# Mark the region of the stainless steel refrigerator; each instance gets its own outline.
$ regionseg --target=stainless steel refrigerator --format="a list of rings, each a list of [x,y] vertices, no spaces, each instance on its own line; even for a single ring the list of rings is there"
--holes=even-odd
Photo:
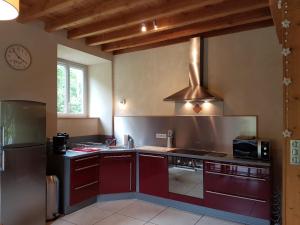
[[[46,190],[46,186],[45,182],[46,176],[46,149],[45,145],[46,139],[46,111],[44,103],[28,101],[0,101],[0,166],[1,170],[0,174],[1,212],[1,224],[6,225],[45,225],[46,204],[45,202]]]

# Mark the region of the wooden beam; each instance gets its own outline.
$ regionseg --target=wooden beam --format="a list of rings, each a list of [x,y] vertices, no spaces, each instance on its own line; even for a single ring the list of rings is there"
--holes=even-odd
[[[269,20],[261,21],[244,25],[241,25],[229,28],[211,31],[206,33],[198,34],[186,37],[170,40],[164,41],[157,43],[131,48],[114,51],[113,54],[116,55],[132,52],[144,50],[171,45],[188,41],[191,37],[201,36],[205,38],[222,35],[233,33],[250,30],[257,29],[274,25],[272,19],[267,19]]]
[[[93,21],[93,20],[102,18],[116,14],[120,13],[122,11],[134,8],[137,8],[146,4],[150,4],[151,3],[159,1],[157,0],[103,0],[96,4],[83,9],[79,12],[74,12],[73,14],[64,16],[65,17],[58,18],[54,21],[47,23],[45,27],[46,31],[51,32],[57,31],[66,28],[79,25]]]
[[[68,8],[75,4],[79,0],[43,0],[45,1],[40,1],[34,5],[34,7],[29,8],[25,11],[21,10],[20,14],[17,20],[22,23],[30,22],[38,19],[49,14],[63,9]]]
[[[202,7],[219,3],[226,0],[169,0],[164,3],[158,6],[149,8],[146,10],[131,12],[124,15],[118,16],[85,26],[68,31],[68,38],[73,39],[81,38],[93,35],[97,35],[103,33],[112,31],[134,25],[139,24],[151,20],[157,19],[168,16],[187,11]]]
[[[102,50],[108,52],[112,52],[116,50],[124,49],[155,43],[163,41],[175,39],[181,37],[189,36],[197,34],[211,31],[219,29],[223,29],[232,27],[266,20],[271,18],[269,8],[268,8],[251,11],[246,13],[241,13],[205,22],[198,23],[175,29],[171,30],[163,31],[159,33],[150,34],[143,37],[133,38],[117,42],[102,45]]]
[[[202,8],[170,17],[161,18],[156,20],[156,23],[159,28],[158,30],[153,29],[152,21],[147,23],[147,27],[151,29],[146,32],[148,34],[176,28],[184,26],[198,22],[202,22],[234,14],[239,13],[250,11],[256,9],[267,7],[269,6],[268,0],[239,0],[238,2],[235,0],[230,0],[225,2],[208,7]],[[134,37],[143,36],[146,34],[142,32],[141,33],[139,25],[135,25],[128,28],[123,29],[108,33],[101,34],[101,35],[90,37],[86,39],[86,43],[91,46],[104,44],[106,43],[118,41]]]
[[[280,39],[282,38],[281,35],[282,32],[280,31],[282,30],[281,27],[281,12],[278,8],[278,0],[269,0],[269,4],[271,12],[272,17],[275,25],[278,38],[280,43],[281,43],[282,40]]]

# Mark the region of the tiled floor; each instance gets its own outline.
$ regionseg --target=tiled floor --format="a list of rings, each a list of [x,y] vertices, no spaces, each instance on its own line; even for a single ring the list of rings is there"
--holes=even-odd
[[[116,200],[118,201],[101,202],[85,208],[56,220],[56,221],[50,222],[46,225],[243,225],[236,223],[222,220],[202,215],[198,215],[168,207],[167,207],[138,200]]]

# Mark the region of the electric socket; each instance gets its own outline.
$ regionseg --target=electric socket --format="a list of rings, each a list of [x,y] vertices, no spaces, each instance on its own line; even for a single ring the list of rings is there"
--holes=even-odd
[[[159,139],[166,139],[167,138],[167,134],[160,133],[156,133],[156,138]]]

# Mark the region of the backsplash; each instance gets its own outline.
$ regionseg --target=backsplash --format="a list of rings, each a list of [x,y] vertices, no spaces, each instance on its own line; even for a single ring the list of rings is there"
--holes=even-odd
[[[129,134],[134,140],[136,145],[142,145],[167,146],[167,139],[156,138],[156,134],[166,134],[169,129],[175,131],[174,142],[175,147],[182,147],[204,149],[215,151],[232,153],[232,140],[239,135],[257,136],[257,116],[150,116],[146,117],[142,116],[130,116],[126,117],[118,116],[114,118],[114,130],[116,139],[118,144],[122,144],[124,134]]]

